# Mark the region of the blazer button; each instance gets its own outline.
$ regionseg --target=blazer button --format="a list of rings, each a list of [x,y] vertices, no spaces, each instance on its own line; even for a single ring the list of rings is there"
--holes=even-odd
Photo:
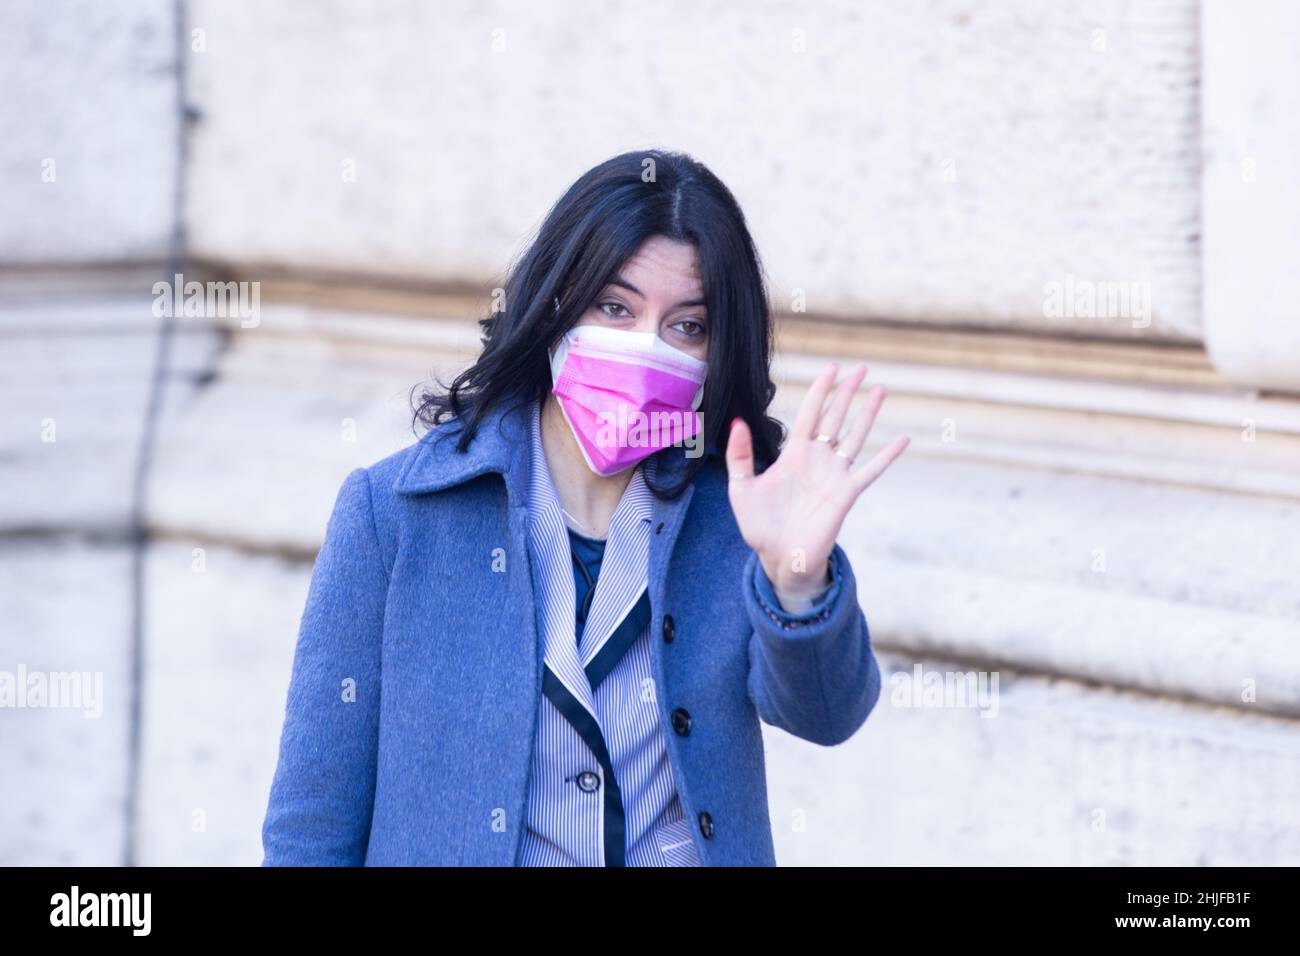
[[[675,730],[678,735],[685,736],[689,734],[692,722],[692,718],[687,710],[679,707],[672,712],[672,724]]]
[[[663,619],[662,632],[664,643],[672,643],[675,637],[675,623],[671,615],[666,614]]]
[[[702,811],[698,814],[700,831],[707,840],[713,838],[714,830],[711,815],[706,811]]]
[[[578,786],[583,790],[587,792],[593,792],[599,787],[599,779],[598,775],[590,771],[585,771],[577,777]]]

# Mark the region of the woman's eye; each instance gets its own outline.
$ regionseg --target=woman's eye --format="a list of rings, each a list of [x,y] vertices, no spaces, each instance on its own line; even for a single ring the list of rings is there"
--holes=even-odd
[[[609,301],[601,303],[599,307],[612,317],[624,317],[627,313],[626,308],[620,303]],[[624,314],[615,314],[608,311],[610,308],[615,309],[622,309]]]
[[[706,330],[705,325],[693,320],[685,320],[672,326],[681,330],[683,334],[690,338],[694,338],[699,337],[705,334]]]

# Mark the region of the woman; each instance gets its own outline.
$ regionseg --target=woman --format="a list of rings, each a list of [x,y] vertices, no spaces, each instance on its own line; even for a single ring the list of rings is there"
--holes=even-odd
[[[418,443],[346,478],[316,564],[296,649],[278,761],[263,829],[264,865],[774,865],[760,720],[823,746],[844,742],[862,725],[880,695],[880,676],[848,559],[834,539],[857,496],[907,447],[904,436],[855,468],[885,392],[875,385],[851,422],[847,413],[867,371],[858,365],[837,386],[834,363],[814,381],[782,446],[782,425],[765,413],[775,391],[769,372],[772,332],[760,266],[740,209],[724,184],[688,155],[654,151],[619,155],[584,174],[556,204],[504,288],[504,301],[483,321],[483,354],[444,392],[424,393],[416,417],[431,427]]]

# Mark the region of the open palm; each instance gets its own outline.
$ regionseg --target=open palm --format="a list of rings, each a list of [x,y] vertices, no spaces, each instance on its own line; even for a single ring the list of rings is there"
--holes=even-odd
[[[734,420],[726,448],[730,503],[745,542],[755,550],[779,597],[809,598],[828,583],[827,563],[845,517],[857,498],[906,448],[911,438],[901,435],[859,468],[853,469],[853,461],[862,449],[886,393],[882,385],[869,389],[866,404],[841,436],[851,402],[868,370],[859,364],[831,394],[839,364],[832,363],[820,373],[805,396],[781,454],[761,475],[754,475],[751,431],[742,419]]]

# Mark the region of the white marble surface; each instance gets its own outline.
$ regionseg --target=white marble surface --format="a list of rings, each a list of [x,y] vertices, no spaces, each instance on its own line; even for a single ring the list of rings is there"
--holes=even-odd
[[[656,145],[688,151],[712,166],[745,208],[781,305],[802,289],[809,310],[847,315],[1196,339],[1200,329],[1197,3],[1189,0],[1065,4],[1020,0],[991,4],[964,0],[702,5],[686,0],[603,9],[595,30],[588,11],[563,2],[441,3],[332,2],[327,16],[316,5],[193,0],[189,20],[206,31],[207,52],[190,56],[192,98],[204,115],[193,131],[186,223],[194,254],[256,268],[271,264],[497,286],[505,249],[514,250],[576,176],[614,153]],[[1045,285],[1071,275],[1090,282],[1146,282],[1155,315],[1147,330],[1122,317],[1045,318]]]
[[[1172,483],[1159,479],[1161,461],[1210,462],[1240,437],[1229,425],[1133,418],[1141,441],[1125,440],[1126,419],[1079,408],[1037,409],[1034,429],[1018,405],[898,389],[885,405],[878,441],[906,429],[916,444],[860,501],[840,538],[853,560],[873,639],[890,673],[912,667],[996,671],[1000,679],[997,717],[941,708],[903,709],[889,695],[854,740],[826,751],[767,728],[774,833],[782,863],[1296,863],[1297,745],[1300,740],[1300,608],[1293,585],[1300,501],[1239,491],[1240,482]],[[261,327],[221,339],[194,332],[164,414],[148,509],[143,754],[137,848],[141,863],[258,863],[261,831],[296,632],[314,552],[342,477],[410,441],[407,390],[435,369],[445,379],[463,358],[453,329],[411,318],[408,336],[394,319],[370,342],[349,335],[372,317],[335,311],[319,327],[314,309],[268,307]],[[52,309],[81,332],[40,334],[8,313],[13,374],[4,384],[2,479],[13,490],[0,547],[3,657],[96,667],[107,675],[109,713],[94,723],[58,711],[0,712],[0,757],[24,776],[23,792],[0,813],[0,861],[116,861],[122,850],[126,728],[123,669],[129,653],[129,585],[121,475],[129,456],[143,357],[97,330],[92,317]],[[64,434],[99,435],[79,453],[33,465],[29,419],[57,397]],[[1271,409],[1275,430],[1258,436],[1266,470],[1297,441],[1282,403]],[[776,408],[788,413],[802,388],[798,375],[785,384]],[[957,442],[941,440],[944,420],[960,422]],[[59,393],[76,380],[76,402]],[[1236,466],[1249,472],[1252,450]]]
[[[0,124],[5,132],[0,147],[0,265],[158,260],[167,255],[176,218],[175,190],[179,128],[175,4],[169,0],[133,0],[129,3],[102,3],[95,0],[13,0],[0,6]]]

